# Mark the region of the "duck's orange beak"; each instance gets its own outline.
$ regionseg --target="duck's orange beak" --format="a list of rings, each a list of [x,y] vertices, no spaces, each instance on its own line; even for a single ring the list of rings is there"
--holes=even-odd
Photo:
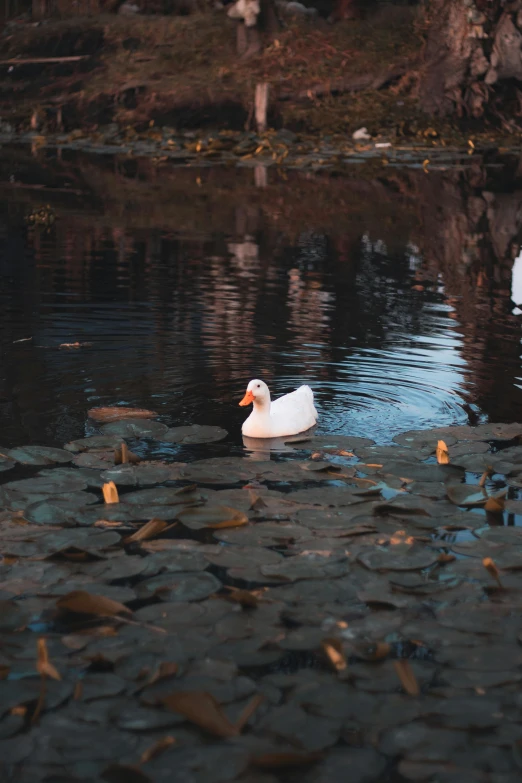
[[[246,406],[254,402],[255,397],[254,397],[253,393],[249,390],[248,390],[243,398],[239,403],[240,406]]]

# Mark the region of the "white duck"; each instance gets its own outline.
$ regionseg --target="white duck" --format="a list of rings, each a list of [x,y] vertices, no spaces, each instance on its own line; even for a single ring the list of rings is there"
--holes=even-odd
[[[318,415],[314,405],[313,391],[309,386],[303,385],[291,393],[284,395],[272,403],[268,386],[262,380],[254,379],[248,385],[246,393],[238,405],[245,406],[253,402],[253,411],[243,424],[242,433],[246,436],[257,438],[271,438],[294,435],[305,431],[315,425]]]

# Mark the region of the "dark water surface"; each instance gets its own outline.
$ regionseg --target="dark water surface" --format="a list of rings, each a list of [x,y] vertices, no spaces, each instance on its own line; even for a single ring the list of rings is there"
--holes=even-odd
[[[519,241],[522,218],[522,195],[513,161],[504,169],[479,165],[427,175],[423,171],[353,172],[346,177],[269,171],[268,187],[256,188],[253,170],[178,169],[148,161],[102,161],[80,156],[60,159],[41,150],[35,158],[18,150],[0,161],[0,446],[28,443],[60,444],[83,434],[89,407],[122,404],[152,408],[170,425],[194,423],[223,425],[237,444],[245,411],[237,405],[250,378],[262,377],[276,396],[306,382],[313,387],[320,416],[320,431],[362,435],[387,443],[399,431],[456,423],[522,420],[520,317],[516,308]],[[27,226],[27,217],[48,204],[56,222],[50,225]],[[63,343],[86,343],[78,348],[59,348]]]

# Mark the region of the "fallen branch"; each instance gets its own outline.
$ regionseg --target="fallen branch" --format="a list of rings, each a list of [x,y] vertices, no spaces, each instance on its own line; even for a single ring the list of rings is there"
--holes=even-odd
[[[369,74],[333,79],[310,88],[294,92],[282,92],[279,96],[279,100],[300,100],[317,97],[334,93],[353,92],[368,90],[378,90],[402,76],[413,66],[409,63],[391,69],[387,69],[379,74]]]
[[[76,56],[53,57],[33,58],[15,58],[4,60],[0,60],[0,65],[12,65],[35,64],[45,64],[60,63],[75,62],[90,58],[91,55],[80,55]]]
[[[62,187],[52,187],[39,184],[35,184],[16,182],[4,182],[0,185],[18,189],[43,191],[49,193],[65,193],[75,195],[84,195],[86,191]]]

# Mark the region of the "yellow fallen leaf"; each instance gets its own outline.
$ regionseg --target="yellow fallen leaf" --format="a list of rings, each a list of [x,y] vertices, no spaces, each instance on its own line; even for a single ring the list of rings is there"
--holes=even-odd
[[[124,543],[128,543],[142,541],[151,538],[160,533],[167,527],[167,522],[161,519],[153,518],[134,533],[124,539]]]
[[[238,736],[241,732],[229,719],[223,711],[215,698],[209,693],[201,691],[180,691],[169,694],[162,699],[161,703],[169,710],[183,715],[186,719],[215,736],[225,738]]]
[[[394,668],[406,693],[412,696],[418,696],[420,693],[420,689],[418,683],[408,660],[403,659],[394,661]]]
[[[140,757],[140,764],[144,764],[150,761],[162,753],[176,743],[176,739],[171,736],[165,736],[156,742],[142,753]]]
[[[495,563],[491,557],[487,557],[483,559],[482,563],[484,567],[497,583],[499,588],[504,589],[500,578],[500,573]]]
[[[106,483],[102,485],[102,490],[104,498],[104,502],[107,504],[119,503],[119,497],[117,489],[115,483],[112,481]]]
[[[325,639],[321,642],[321,646],[330,663],[336,671],[344,671],[347,667],[347,663],[341,643],[338,639],[331,638],[329,639]]]
[[[92,615],[105,616],[116,616],[120,614],[131,614],[131,610],[126,607],[125,605],[104,596],[89,593],[85,591],[76,590],[69,593],[59,598],[56,603],[57,608],[74,612]]]
[[[258,693],[248,702],[241,714],[235,725],[237,730],[241,732],[247,724],[251,716],[253,715],[265,698],[263,694]]]
[[[505,499],[504,494],[495,496],[489,497],[484,507],[486,511],[494,513],[503,513],[505,506]]]
[[[48,676],[56,680],[61,680],[61,676],[55,667],[49,660],[46,639],[42,637],[37,640],[37,671],[44,677]]]
[[[259,601],[257,596],[254,592],[225,585],[225,588],[230,591],[230,593],[222,597],[232,602],[237,603],[244,607],[251,608],[257,608]]]
[[[449,464],[450,462],[449,454],[447,445],[443,440],[439,440],[436,451],[436,456],[438,464]]]

